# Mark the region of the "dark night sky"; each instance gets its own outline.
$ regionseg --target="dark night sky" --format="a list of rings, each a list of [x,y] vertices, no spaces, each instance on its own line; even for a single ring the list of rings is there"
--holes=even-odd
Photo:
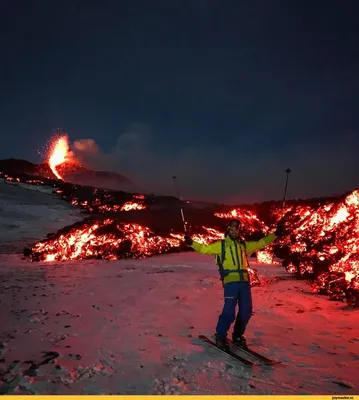
[[[359,8],[355,1],[156,0],[72,1],[1,0],[0,7],[1,74],[0,79],[0,158],[16,157],[40,162],[39,151],[51,136],[52,129],[59,127],[68,132],[80,158],[93,168],[115,170],[125,174],[155,191],[172,192],[172,174],[178,174],[185,197],[238,202],[282,198],[286,167],[292,167],[288,197],[309,197],[340,193],[358,187],[359,79]]]

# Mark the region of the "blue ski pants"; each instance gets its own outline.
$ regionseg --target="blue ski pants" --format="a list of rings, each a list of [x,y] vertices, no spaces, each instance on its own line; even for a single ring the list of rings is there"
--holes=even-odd
[[[231,282],[224,285],[224,304],[222,312],[219,317],[216,329],[217,337],[225,339],[232,323],[236,320],[234,328],[234,335],[239,336],[243,335],[246,329],[246,327],[252,315],[252,302],[250,282],[246,281],[240,282]],[[238,303],[238,308],[237,318],[236,316],[236,307]]]

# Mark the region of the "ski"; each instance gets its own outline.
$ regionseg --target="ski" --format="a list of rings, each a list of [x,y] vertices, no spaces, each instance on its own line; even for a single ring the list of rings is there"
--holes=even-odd
[[[218,347],[215,342],[204,335],[199,335],[199,339],[200,339],[205,342],[211,346],[228,355],[247,366],[251,366],[255,364],[251,361],[247,360],[247,359],[242,357],[235,353],[230,350],[225,350]]]
[[[231,343],[234,348],[248,355],[250,355],[259,360],[269,365],[282,363],[278,360],[273,360],[268,358],[261,354],[247,347],[248,348],[244,348],[233,343]]]

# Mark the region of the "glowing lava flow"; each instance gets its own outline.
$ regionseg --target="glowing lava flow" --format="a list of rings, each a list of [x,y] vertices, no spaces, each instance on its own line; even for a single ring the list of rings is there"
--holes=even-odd
[[[52,147],[51,152],[48,163],[52,171],[57,178],[61,180],[64,180],[57,170],[56,168],[60,165],[69,160],[69,146],[68,139],[67,135],[63,135],[57,139],[54,143]]]
[[[55,239],[45,240],[34,245],[32,251],[35,259],[49,262],[54,261],[61,261],[81,259],[100,259],[115,260],[128,257],[130,255],[135,258],[139,258],[168,252],[172,249],[180,246],[180,240],[175,238],[156,236],[149,228],[133,223],[117,223],[112,218],[100,221],[90,221],[78,227],[73,226],[68,232],[58,235]]]

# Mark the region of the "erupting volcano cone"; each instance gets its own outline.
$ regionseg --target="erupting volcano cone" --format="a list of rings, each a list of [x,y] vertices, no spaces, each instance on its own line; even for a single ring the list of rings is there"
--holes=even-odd
[[[50,167],[55,176],[59,179],[64,180],[58,171],[57,167],[66,162],[70,161],[70,155],[68,137],[67,135],[63,135],[54,140],[53,144],[51,147],[50,155],[48,161]]]

